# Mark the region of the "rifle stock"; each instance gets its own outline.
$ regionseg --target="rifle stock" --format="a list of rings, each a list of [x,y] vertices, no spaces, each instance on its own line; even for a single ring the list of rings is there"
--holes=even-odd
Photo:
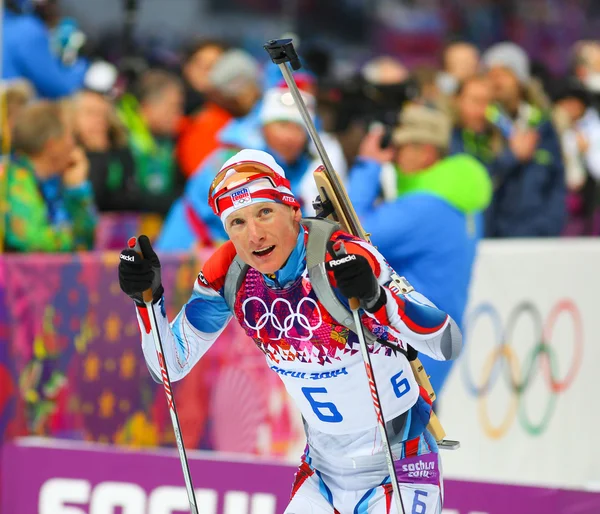
[[[317,186],[322,205],[329,204],[329,213],[325,216],[340,224],[341,228],[348,233],[352,234],[370,243],[369,234],[365,232],[353,207],[343,184],[333,167],[305,104],[301,96],[289,65],[294,70],[300,69],[301,64],[291,39],[271,40],[264,45],[271,58],[272,62],[278,66],[290,91],[323,164],[314,171],[313,176]],[[417,358],[410,363],[417,383],[426,390],[432,402],[436,397],[427,375],[420,360]],[[445,431],[432,409],[428,428],[438,443],[444,443]],[[408,293],[413,288],[408,288],[408,283],[396,274],[392,279],[399,293]],[[458,442],[452,441],[447,441],[443,447],[454,449],[458,447]]]
[[[334,221],[340,223],[341,229],[371,243],[369,234],[365,232],[351,203],[343,185],[336,175],[332,181],[331,172],[324,166],[319,166],[313,174],[322,203],[331,202],[332,213],[327,217]],[[416,382],[426,391],[431,401],[435,400],[436,396],[424,367],[418,357],[410,362]],[[436,414],[432,411],[429,423],[427,427],[437,442],[443,441],[446,434]]]

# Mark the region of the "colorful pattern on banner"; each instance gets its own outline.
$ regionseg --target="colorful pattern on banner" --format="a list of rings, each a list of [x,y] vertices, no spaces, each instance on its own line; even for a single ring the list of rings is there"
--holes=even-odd
[[[51,255],[9,255],[0,257],[0,278],[4,277],[4,284],[0,289],[0,301],[4,300],[6,307],[0,310],[0,340],[8,344],[0,344],[0,440],[22,435],[38,435],[139,446],[173,445],[174,437],[162,388],[151,380],[140,347],[139,331],[132,302],[120,291],[117,274],[118,252],[107,254]],[[263,355],[235,323],[231,323],[219,341],[186,378],[174,388],[187,447],[284,456],[300,454],[303,434],[300,419],[285,398],[285,390],[277,375],[269,372]],[[188,298],[200,264],[182,257],[171,256],[162,258],[162,272],[169,315],[173,316]]]
[[[173,450],[163,451],[120,450],[113,447],[68,442],[23,440],[16,444],[7,444],[1,461],[4,471],[1,486],[4,493],[0,498],[0,514],[28,513],[55,514],[94,512],[121,512],[125,513],[158,512],[188,512],[188,502],[177,452]],[[287,505],[296,468],[290,465],[268,463],[257,458],[252,460],[230,460],[201,452],[189,452],[189,463],[200,514],[281,514]],[[445,483],[446,497],[443,514],[529,514],[533,513],[556,514],[597,514],[600,510],[600,494],[554,489],[547,489],[450,480]],[[408,512],[427,514],[420,504]]]

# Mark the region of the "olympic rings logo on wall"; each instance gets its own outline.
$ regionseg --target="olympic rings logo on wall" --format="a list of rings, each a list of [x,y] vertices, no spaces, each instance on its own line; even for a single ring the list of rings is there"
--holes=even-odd
[[[472,334],[477,323],[485,317],[489,318],[494,329],[496,346],[486,358],[483,367],[483,377],[477,386],[474,382],[467,358],[462,358],[461,373],[467,389],[471,395],[478,399],[478,413],[483,430],[490,438],[499,439],[505,435],[517,417],[523,429],[532,436],[538,436],[546,430],[554,412],[557,396],[567,390],[572,384],[581,366],[583,354],[583,330],[581,316],[575,304],[570,299],[561,299],[553,307],[544,321],[536,305],[528,301],[521,302],[512,309],[504,325],[495,307],[489,303],[482,303],[469,313],[465,325],[465,334]],[[568,371],[562,379],[558,377],[558,364],[555,351],[552,346],[554,328],[560,316],[570,315],[573,327],[573,355],[570,361]],[[530,385],[536,365],[541,366],[550,395],[540,421],[536,423],[531,420],[527,413],[523,395]],[[502,422],[494,427],[488,415],[488,395],[502,373],[506,376],[512,395],[511,402]],[[513,349],[513,337],[516,325],[525,317],[529,318],[537,335],[533,346],[522,367]],[[478,343],[467,336],[467,348]]]

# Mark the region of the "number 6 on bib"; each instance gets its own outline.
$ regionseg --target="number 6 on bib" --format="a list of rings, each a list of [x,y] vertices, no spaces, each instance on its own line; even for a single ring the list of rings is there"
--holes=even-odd
[[[343,421],[343,417],[334,404],[330,402],[321,402],[316,400],[313,396],[315,394],[327,394],[327,389],[323,387],[303,387],[301,390],[309,402],[315,414],[321,421],[331,423],[338,423]]]

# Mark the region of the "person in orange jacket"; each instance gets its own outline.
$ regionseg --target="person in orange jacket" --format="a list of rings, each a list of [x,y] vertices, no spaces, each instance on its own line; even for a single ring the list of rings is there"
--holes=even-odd
[[[180,168],[186,177],[190,177],[198,168],[201,162],[219,146],[218,134],[232,119],[242,117],[249,113],[261,96],[260,73],[259,64],[247,53],[237,48],[224,52],[214,65],[208,77],[210,85],[207,94],[207,102],[201,111],[193,118],[189,118],[182,124],[176,150],[177,158]]]

